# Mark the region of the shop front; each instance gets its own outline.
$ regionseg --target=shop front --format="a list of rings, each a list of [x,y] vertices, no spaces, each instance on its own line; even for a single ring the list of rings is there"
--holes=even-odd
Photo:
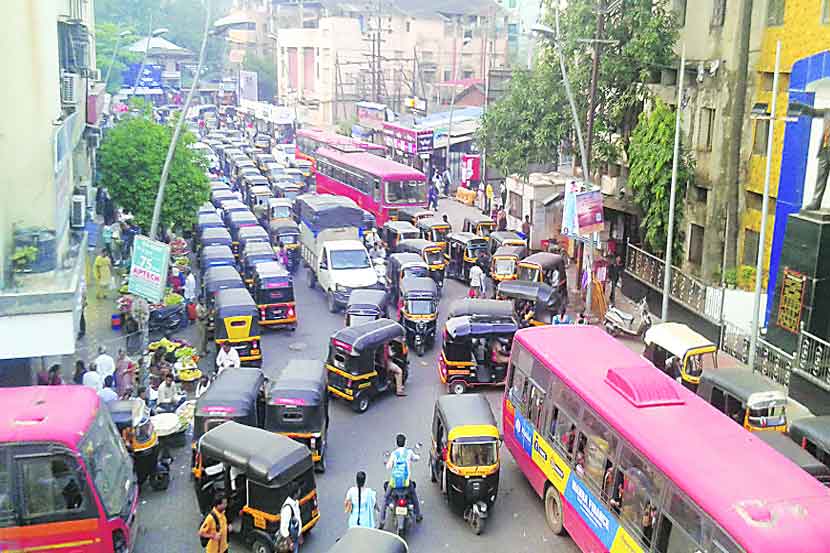
[[[385,122],[383,126],[383,131],[385,144],[389,149],[390,157],[397,161],[419,170],[429,177],[432,177],[433,129],[417,129],[405,127],[394,123]]]

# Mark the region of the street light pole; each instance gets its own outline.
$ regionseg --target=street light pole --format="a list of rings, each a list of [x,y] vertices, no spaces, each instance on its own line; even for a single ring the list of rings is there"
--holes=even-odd
[[[446,170],[450,175],[450,155],[451,141],[453,122],[454,110],[457,91],[457,84],[453,81],[452,88],[452,94],[449,115],[446,152]],[[464,38],[458,50],[457,60],[457,65],[461,64],[463,47],[470,43],[470,39]],[[456,21],[456,39],[458,32],[458,24]],[[449,195],[449,190],[445,190],[445,194]],[[457,72],[455,76],[457,77]]]
[[[105,87],[108,84],[115,61],[119,51],[122,38],[125,38],[131,34],[130,31],[125,30],[119,33],[116,42],[110,63],[109,63],[107,71],[104,79]]]
[[[750,333],[750,342],[748,362],[750,369],[754,369],[757,352],[757,347],[763,264],[765,249],[767,220],[769,209],[769,200],[774,127],[776,112],[780,68],[781,46],[781,41],[777,40],[772,93],[771,108],[768,130],[764,186],[759,240],[756,263],[756,270],[752,322]]]
[[[675,129],[673,160],[669,204],[669,216],[664,267],[664,276],[662,302],[661,317],[662,321],[666,323],[668,315],[669,297],[671,284],[674,219],[678,171],[683,92],[686,57],[684,44],[682,49],[680,71],[678,79],[678,88]]]

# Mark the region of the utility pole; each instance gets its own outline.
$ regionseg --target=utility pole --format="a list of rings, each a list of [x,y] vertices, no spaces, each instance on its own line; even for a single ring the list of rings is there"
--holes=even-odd
[[[606,13],[606,0],[599,0],[599,5],[597,14],[596,29],[593,45],[593,54],[588,106],[588,112],[586,144],[586,152],[588,157],[586,164],[589,171],[593,170],[591,165],[593,138],[593,132],[595,117],[597,86],[602,43],[600,42],[603,38],[604,30],[604,21]],[[588,175],[584,176],[587,180]]]

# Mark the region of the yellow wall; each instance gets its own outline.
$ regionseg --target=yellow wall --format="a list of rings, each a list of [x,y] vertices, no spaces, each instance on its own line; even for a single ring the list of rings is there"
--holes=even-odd
[[[772,155],[770,187],[770,211],[767,219],[764,269],[768,269],[777,192],[780,173],[785,124],[781,119],[786,113],[788,101],[789,74],[794,63],[799,60],[830,48],[830,24],[821,24],[821,6],[824,0],[787,0],[783,25],[764,28],[760,55],[755,74],[753,104],[761,102],[771,105],[771,92],[762,90],[761,73],[774,73],[776,42],[781,40],[781,56],[777,106],[778,120],[775,124]],[[763,195],[766,156],[750,153],[745,189]],[[741,228],[760,232],[761,211],[747,206],[742,213]],[[742,229],[739,241],[739,258],[743,256],[744,233]],[[755,124],[751,130],[755,133]]]

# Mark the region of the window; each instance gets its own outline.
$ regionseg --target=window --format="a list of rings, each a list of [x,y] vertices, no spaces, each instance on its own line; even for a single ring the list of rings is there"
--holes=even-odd
[[[651,464],[643,459],[626,445],[622,449],[621,457],[619,462],[614,492],[621,516],[641,539],[646,546],[650,546],[657,515],[657,503],[664,487],[664,479]]]
[[[726,7],[726,0],[713,0],[713,7],[711,23],[711,27],[722,27],[724,23]]]
[[[688,254],[688,259],[690,263],[698,265],[702,264],[702,257],[704,237],[704,227],[694,224],[690,224],[690,234]]]
[[[785,5],[785,0],[768,0],[767,13],[767,26],[776,26],[783,25],[784,21]]]
[[[114,516],[120,512],[128,501],[131,488],[134,481],[134,474],[131,459],[125,448],[123,441],[117,433],[106,408],[102,408],[98,413],[86,435],[79,444],[79,450],[89,473],[97,489],[108,516]]]
[[[708,199],[708,189],[698,186],[694,186],[695,200],[700,203],[706,204]]]
[[[545,398],[545,391],[532,382],[529,385],[530,391],[528,405],[528,418],[534,426],[536,428],[542,428],[542,417]]]
[[[830,24],[830,0],[822,0],[821,23],[823,24]]]
[[[444,69],[443,74],[443,80],[446,81],[450,81],[452,78],[452,73],[451,69]]]
[[[573,455],[577,438],[576,423],[575,419],[560,409],[555,423],[554,445],[570,459]]]
[[[753,146],[753,155],[757,155],[766,156],[767,151],[770,121],[763,119],[757,119],[755,126],[755,132]]]
[[[465,69],[463,72],[463,78],[466,79],[471,79],[473,76],[473,72],[474,71]]]
[[[17,462],[20,473],[22,498],[22,516],[32,523],[72,520],[94,516],[94,505],[86,489],[86,483],[75,460],[68,455],[59,454],[17,458]]]
[[[509,384],[511,402],[521,406],[520,411],[524,412],[529,400],[529,389],[530,383],[528,379],[533,362],[533,358],[527,350],[516,343],[512,349],[511,362],[512,366],[511,381]]]
[[[715,110],[710,108],[701,108],[700,115],[700,131],[698,139],[698,149],[702,151],[711,151],[712,149],[713,136],[714,132]]]
[[[513,191],[509,191],[509,196],[508,200],[509,208],[509,212],[510,216],[518,219],[522,219],[523,204],[521,195]]]
[[[6,528],[16,525],[16,506],[14,496],[14,491],[11,475],[11,468],[8,453],[4,448],[0,450],[0,528]]]
[[[687,4],[687,0],[675,0],[674,5],[677,18],[678,25],[681,27],[685,26],[686,18]]]
[[[660,553],[684,553],[704,550],[701,545],[704,541],[702,521],[701,516],[691,504],[675,492],[671,496],[668,502],[667,509],[661,514],[659,531],[656,543],[656,551]]]
[[[405,24],[405,29],[407,33],[411,31],[411,22],[407,20]]]
[[[577,456],[577,470],[582,472],[590,483],[597,489],[602,489],[606,474],[613,466],[613,458],[616,448],[616,438],[608,426],[591,411],[586,408],[581,426],[582,434],[578,443]]]
[[[745,229],[743,259],[743,264],[748,265],[755,266],[757,262],[757,258],[759,239],[759,233],[749,229]]]

